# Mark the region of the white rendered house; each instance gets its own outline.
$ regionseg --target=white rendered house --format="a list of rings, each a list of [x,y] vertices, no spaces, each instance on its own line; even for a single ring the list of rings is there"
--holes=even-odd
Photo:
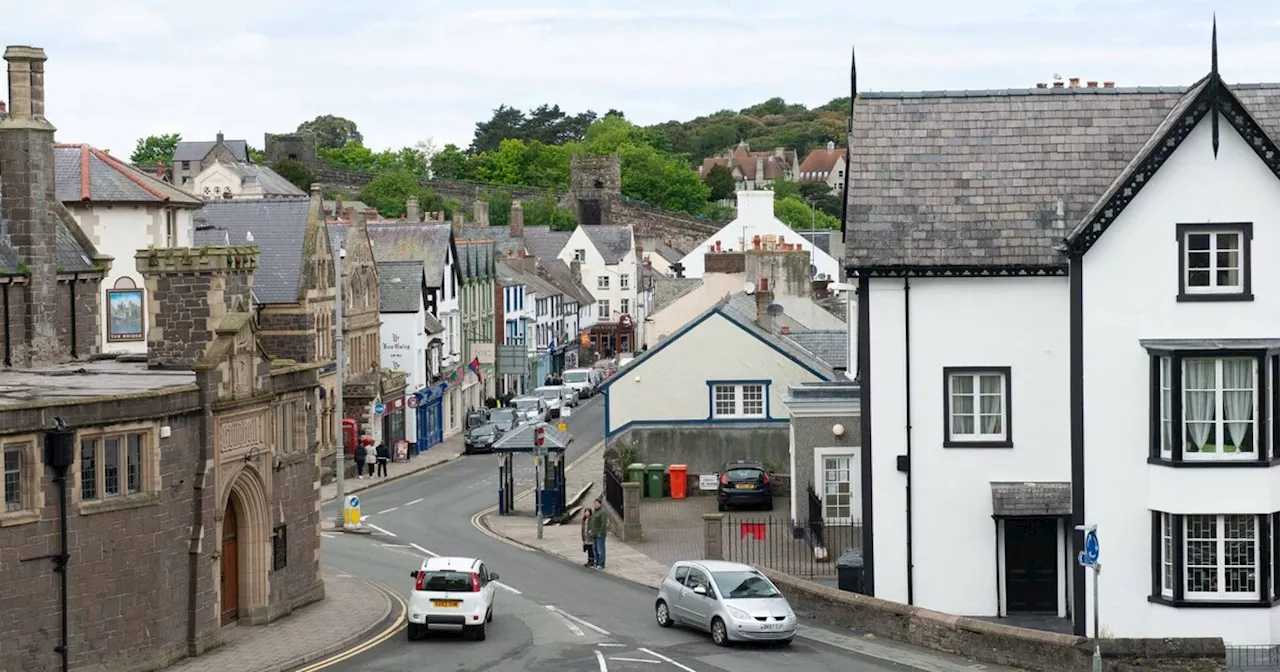
[[[283,196],[308,196],[306,193],[270,168],[245,162],[215,161],[194,177],[193,191],[207,200],[230,198],[255,199]]]
[[[644,308],[639,303],[640,270],[631,226],[605,225],[585,226],[579,225],[559,253],[558,258],[566,264],[579,263],[581,282],[596,300],[595,313],[596,319],[587,337],[599,352],[630,353],[639,349],[643,341]]]
[[[681,259],[680,270],[683,277],[697,278],[702,276],[704,269],[704,259],[707,252],[736,251],[757,248],[764,244],[766,240],[772,240],[781,245],[798,244],[801,250],[811,251],[812,276],[825,275],[826,279],[839,279],[839,262],[830,255],[808,243],[799,233],[774,216],[774,195],[772,190],[737,191],[737,217]]]
[[[855,108],[851,173],[868,177],[850,182],[846,245],[850,280],[858,285],[856,348],[862,411],[861,493],[869,574],[875,596],[962,615],[1016,617],[1025,612],[1070,618],[1076,634],[1093,633],[1091,580],[1075,559],[1084,539],[1075,526],[1096,524],[1101,542],[1100,631],[1111,637],[1222,637],[1229,645],[1280,644],[1280,605],[1276,596],[1280,492],[1275,419],[1280,406],[1280,270],[1264,261],[1280,254],[1280,86],[1223,84],[1216,71],[1187,89],[1048,89],[980,94],[862,94]],[[895,194],[891,175],[929,175],[905,195]],[[991,143],[992,129],[1017,136],[1014,142]]]
[[[428,386],[430,371],[428,357],[431,337],[428,332],[424,267],[421,261],[379,261],[377,265],[379,287],[381,364],[385,368],[406,373],[408,391],[415,392]],[[418,442],[417,413],[405,413],[405,439],[411,443]]]

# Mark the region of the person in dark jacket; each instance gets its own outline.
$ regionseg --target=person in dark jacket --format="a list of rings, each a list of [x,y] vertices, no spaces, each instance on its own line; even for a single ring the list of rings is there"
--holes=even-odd
[[[354,456],[356,469],[356,474],[358,479],[362,479],[365,467],[367,453],[369,449],[363,442],[357,446]]]
[[[581,536],[583,545],[583,549],[587,555],[586,567],[595,567],[594,546],[594,541],[590,529],[590,524],[593,511],[592,505],[586,505],[583,510],[581,524]]]
[[[605,567],[606,550],[605,548],[610,522],[604,510],[602,498],[597,498],[594,503],[595,508],[589,523],[589,531],[593,539],[594,567],[601,569]]]
[[[377,476],[386,478],[388,465],[390,458],[390,453],[385,444],[379,443],[376,449]]]

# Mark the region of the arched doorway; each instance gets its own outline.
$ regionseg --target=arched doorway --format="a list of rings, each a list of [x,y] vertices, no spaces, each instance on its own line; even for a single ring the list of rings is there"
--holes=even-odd
[[[234,497],[229,497],[227,503],[223,519],[221,538],[221,624],[225,625],[238,620],[239,612],[239,549],[237,541],[238,531],[238,519]]]

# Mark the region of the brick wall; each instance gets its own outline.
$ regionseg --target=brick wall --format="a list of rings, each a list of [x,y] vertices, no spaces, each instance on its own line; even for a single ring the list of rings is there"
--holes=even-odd
[[[59,299],[57,327],[59,340],[66,343],[71,343],[71,324],[75,321],[75,353],[77,357],[83,358],[98,351],[100,326],[99,298],[101,297],[99,278],[95,277],[91,279],[66,280],[60,281],[58,295]],[[74,283],[75,306],[73,310],[72,303],[72,288]]]
[[[1091,669],[1092,641],[1085,638],[1021,628],[942,613],[838,590],[766,569],[760,569],[781,589],[796,613],[831,624],[882,637],[959,655],[990,663],[1047,672],[1087,672]],[[1226,670],[1226,652],[1222,638],[1166,638],[1162,639],[1108,639],[1102,641],[1103,669],[1109,672],[1217,672]]]
[[[259,315],[259,341],[271,357],[289,359],[299,362],[309,362],[316,361],[315,318],[308,312],[287,312],[297,310],[291,306],[283,309],[267,307]]]
[[[243,247],[150,249],[138,251],[135,261],[151,299],[146,305],[151,327],[148,334],[148,360],[150,365],[160,367],[181,367],[190,365],[203,357],[221,318],[229,312],[247,312],[251,305],[252,274],[257,264],[257,247]]]
[[[745,273],[745,254],[739,251],[732,252],[707,253],[704,258],[704,273],[717,273],[726,274]]]
[[[282,510],[287,527],[287,566],[270,574],[272,600],[271,609],[273,617],[324,597],[324,588],[321,579],[319,537],[320,515],[317,505],[319,494],[316,484],[319,479],[319,462],[315,447],[318,440],[318,426],[316,413],[304,412],[306,420],[306,444],[293,454],[282,459],[281,470],[273,473],[272,521],[279,523],[278,512]],[[273,385],[277,392],[285,392],[281,388],[300,384],[309,385],[315,382],[315,373],[312,369],[309,382],[305,377],[288,374],[273,376]],[[306,401],[314,404],[316,399],[312,391],[306,387]]]

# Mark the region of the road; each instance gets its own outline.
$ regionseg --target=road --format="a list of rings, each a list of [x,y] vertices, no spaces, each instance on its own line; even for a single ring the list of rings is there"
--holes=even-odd
[[[490,456],[469,456],[418,475],[361,492],[362,506],[374,535],[327,534],[321,546],[325,565],[407,593],[423,553],[480,557],[501,579],[486,642],[472,642],[450,632],[433,632],[426,641],[409,642],[403,632],[364,653],[328,668],[332,672],[396,672],[420,669],[513,672],[633,672],[761,672],[784,669],[795,672],[841,670],[860,672],[903,672],[916,669],[859,657],[837,646],[842,635],[802,621],[835,646],[798,636],[790,647],[746,646],[720,648],[699,632],[659,628],[653,618],[654,591],[546,554],[526,550],[490,537],[471,526],[473,514],[496,504],[497,460]],[[571,462],[599,442],[603,425],[603,401],[598,397],[582,404],[567,422],[575,438],[566,458]],[[517,479],[532,480],[532,457],[517,458]],[[323,507],[325,516],[337,517],[336,502]]]

